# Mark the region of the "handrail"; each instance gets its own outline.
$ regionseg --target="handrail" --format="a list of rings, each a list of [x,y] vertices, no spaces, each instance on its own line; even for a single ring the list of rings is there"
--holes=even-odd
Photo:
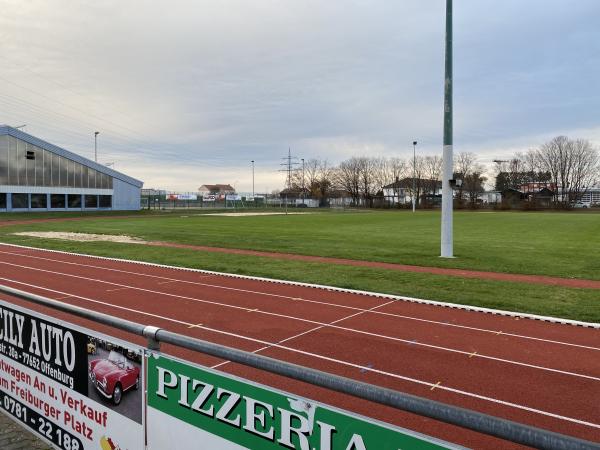
[[[530,426],[482,413],[355,380],[248,352],[175,333],[153,326],[146,326],[127,320],[47,298],[0,284],[0,292],[30,302],[51,308],[147,338],[151,349],[157,349],[160,342],[199,352],[339,392],[430,418],[516,443],[541,449],[554,450],[600,450],[600,444]]]

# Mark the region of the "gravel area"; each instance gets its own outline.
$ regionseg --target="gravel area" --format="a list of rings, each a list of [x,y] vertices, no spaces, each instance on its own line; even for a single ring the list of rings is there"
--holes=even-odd
[[[51,447],[37,438],[31,433],[27,431],[22,427],[2,413],[0,413],[0,449],[5,450],[26,450],[30,449],[35,450],[50,450]]]

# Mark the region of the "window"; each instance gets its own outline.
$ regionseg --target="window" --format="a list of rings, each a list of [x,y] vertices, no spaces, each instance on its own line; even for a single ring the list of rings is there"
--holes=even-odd
[[[7,194],[3,193],[0,193],[0,209],[6,209],[7,205],[7,201],[6,203],[7,198]]]
[[[100,195],[99,198],[99,207],[102,208],[111,208],[112,204],[112,196],[110,195]]]
[[[47,208],[47,194],[31,194],[31,208]]]
[[[24,208],[28,208],[29,206],[28,194],[19,193],[17,194],[12,194],[12,207],[13,209]]]
[[[98,206],[98,196],[94,195],[85,195],[85,208],[97,208]]]
[[[51,194],[50,198],[51,202],[51,208],[65,208],[65,195],[63,194]]]
[[[68,194],[68,207],[71,208],[81,208],[81,195]]]

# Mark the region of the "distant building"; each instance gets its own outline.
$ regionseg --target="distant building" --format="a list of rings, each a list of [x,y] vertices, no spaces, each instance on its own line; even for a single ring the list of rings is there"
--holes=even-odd
[[[131,177],[16,129],[5,125],[0,125],[0,211],[47,211],[90,210],[140,210],[140,193],[143,183]]]
[[[383,195],[387,200],[393,204],[399,203],[404,204],[412,202],[413,177],[406,177],[408,178],[398,179],[393,183],[387,185],[382,188]],[[416,178],[413,183],[417,186],[417,191],[420,196],[427,196],[432,198],[436,197],[438,193],[442,188],[442,183],[438,180]]]
[[[235,189],[231,185],[227,184],[203,184],[197,191],[203,196],[210,196],[223,197],[229,194],[236,194]]]

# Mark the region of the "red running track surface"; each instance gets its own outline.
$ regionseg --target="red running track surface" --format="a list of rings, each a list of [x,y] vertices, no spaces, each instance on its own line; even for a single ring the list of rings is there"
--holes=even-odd
[[[495,315],[386,298],[155,266],[10,246],[0,244],[0,283],[76,305],[184,334],[463,407],[593,441],[600,441],[600,330],[508,316]],[[521,447],[507,442],[410,414],[211,357],[164,345],[165,352],[211,367],[462,445],[479,449],[509,449]],[[3,299],[119,337],[143,343],[140,338],[1,295]]]

